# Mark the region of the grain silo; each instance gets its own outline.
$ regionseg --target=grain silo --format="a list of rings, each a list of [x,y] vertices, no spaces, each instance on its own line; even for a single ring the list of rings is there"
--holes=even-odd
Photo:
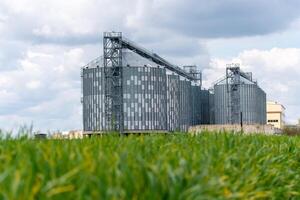
[[[83,125],[84,131],[89,133],[111,131],[118,131],[122,133],[149,132],[187,131],[190,125],[201,124],[201,84],[197,84],[201,79],[195,66],[188,66],[190,70],[184,70],[170,63],[159,56],[140,47],[134,43],[123,37],[121,33],[104,33],[104,55],[82,68],[82,83]]]
[[[206,124],[204,125],[213,124],[215,123],[214,116],[215,116],[214,111],[214,94],[212,90],[208,90],[204,89],[200,91],[201,113],[201,124]]]
[[[257,82],[252,79],[252,73],[246,73],[241,71],[239,65],[231,66],[233,65],[227,67],[226,72],[226,76],[221,81],[217,82],[214,86],[214,96],[215,124],[239,124],[241,123],[246,124],[266,124],[266,93],[258,86]]]

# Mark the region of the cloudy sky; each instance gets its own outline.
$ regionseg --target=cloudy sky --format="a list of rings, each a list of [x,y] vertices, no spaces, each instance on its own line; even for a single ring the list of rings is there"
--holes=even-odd
[[[70,1],[54,0],[0,0],[0,125],[2,129],[10,130],[23,124],[28,124],[32,123],[37,131],[81,129],[81,109],[80,98],[81,94],[80,67],[102,54],[102,32],[107,31],[121,31],[129,38],[154,51],[176,64],[197,64],[203,71],[204,83],[206,87],[224,74],[226,63],[239,62],[245,71],[252,71],[263,89],[267,92],[268,99],[283,103],[286,107],[286,118],[289,123],[295,123],[300,116],[300,16],[300,0],[294,0],[178,0],[74,0]]]

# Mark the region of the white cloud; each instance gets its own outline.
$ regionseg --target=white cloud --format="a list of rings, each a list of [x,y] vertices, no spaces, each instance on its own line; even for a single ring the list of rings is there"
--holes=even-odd
[[[80,67],[84,65],[87,61],[84,49],[76,48],[55,47],[46,45],[41,46],[34,46],[28,49],[27,53],[19,61],[19,66],[17,69],[6,71],[0,74],[0,92],[1,96],[0,105],[0,127],[11,129],[11,125],[29,123],[33,122],[37,129],[62,129],[81,128],[81,120],[79,111],[81,107],[80,102]]]
[[[101,36],[104,30],[113,30],[124,29],[126,14],[130,12],[130,3],[134,3],[130,0],[88,0],[90,1],[82,0],[65,1],[55,0],[50,1],[28,0],[21,1],[17,0],[2,0],[0,3],[0,9],[3,8],[3,11],[8,17],[6,21],[6,36],[12,38],[12,37],[39,43],[67,43],[90,42]],[[70,38],[74,38],[70,42]]]
[[[292,21],[296,20],[299,15],[298,9],[300,5],[298,0],[293,0],[288,2],[284,1],[276,1],[271,3],[267,1],[255,0],[249,1],[237,0],[215,1],[187,0],[161,0],[145,1],[141,0],[136,3],[132,13],[127,16],[127,26],[138,29],[143,25],[148,29],[148,27],[155,27],[164,30],[171,30],[175,32],[197,37],[216,38],[226,38],[244,36],[262,35],[283,30],[290,26]]]
[[[39,81],[33,80],[28,82],[27,81],[26,86],[27,88],[32,90],[37,89],[41,86],[41,82]]]

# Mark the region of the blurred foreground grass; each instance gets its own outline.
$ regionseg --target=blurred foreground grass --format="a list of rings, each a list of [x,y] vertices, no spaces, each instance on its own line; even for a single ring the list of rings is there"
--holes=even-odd
[[[109,136],[79,140],[44,140],[16,139],[0,140],[0,199],[130,199],[267,199],[300,199],[300,137],[252,135],[240,135],[208,133],[196,136],[183,134],[132,136],[125,137]]]

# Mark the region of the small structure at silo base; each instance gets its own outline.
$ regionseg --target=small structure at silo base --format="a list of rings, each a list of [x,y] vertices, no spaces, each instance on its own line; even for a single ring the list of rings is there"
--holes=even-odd
[[[71,130],[69,131],[58,131],[51,134],[50,138],[53,139],[82,139],[84,134],[85,133],[81,130]]]
[[[273,101],[268,101],[267,104],[267,124],[270,124],[277,128],[282,129],[284,128],[285,124],[285,107],[281,104],[277,102]]]

